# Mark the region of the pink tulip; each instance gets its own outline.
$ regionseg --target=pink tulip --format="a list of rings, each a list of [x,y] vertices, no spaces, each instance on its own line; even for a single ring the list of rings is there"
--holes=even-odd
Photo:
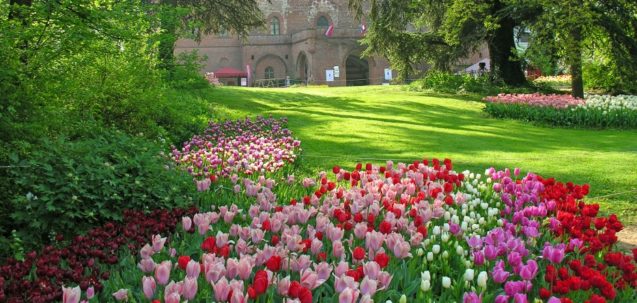
[[[165,294],[164,301],[166,303],[180,303],[181,298],[179,293],[171,293],[166,295]]]
[[[155,267],[155,277],[158,284],[162,285],[166,285],[168,282],[170,277],[170,273],[172,266],[172,265],[171,261],[164,261]]]
[[[339,240],[332,243],[332,253],[335,258],[341,258],[344,254],[344,248],[342,242]]]
[[[202,235],[206,234],[206,233],[209,229],[210,228],[210,224],[207,222],[200,224],[197,225],[199,234]]]
[[[358,289],[358,284],[352,277],[343,275],[345,276],[337,277],[335,278],[334,287],[337,292],[343,292],[344,290],[348,288],[353,289]]]
[[[360,286],[360,290],[362,295],[368,295],[373,296],[377,290],[378,283],[377,281],[366,276],[361,282]]]
[[[317,283],[318,275],[310,269],[306,269],[302,271],[301,272],[301,277],[300,282],[302,286],[307,288],[311,290],[317,287],[318,285]]]
[[[345,261],[340,261],[338,265],[336,267],[334,271],[335,271],[335,275],[340,277],[341,276],[345,274],[349,269],[349,264]]]
[[[112,294],[114,298],[118,301],[121,301],[128,300],[128,290],[126,289],[121,289],[116,292]]]
[[[239,264],[237,260],[234,258],[230,258],[227,260],[226,269],[226,277],[231,280],[235,278],[238,274],[238,268]]]
[[[197,282],[197,278],[186,277],[183,282],[183,291],[182,293],[185,299],[190,300],[194,299],[196,295],[198,288]]]
[[[185,231],[189,231],[191,229],[192,225],[192,221],[190,217],[186,216],[185,216],[183,217],[182,218],[182,224],[183,228]]]
[[[319,284],[320,283],[321,284],[328,280],[332,271],[332,269],[331,265],[325,262],[322,262],[314,265],[314,268],[317,274]]]
[[[529,260],[526,265],[522,266],[522,267],[519,274],[523,279],[528,281],[534,279],[537,274],[538,270],[538,265],[536,261],[534,260]]]
[[[93,286],[91,286],[87,288],[86,293],[87,299],[89,300],[93,298],[95,294],[95,290]]]
[[[284,278],[279,280],[279,281],[277,284],[277,291],[280,295],[285,296],[287,296],[289,287],[290,287],[290,276],[288,276]]]
[[[154,278],[145,276],[143,277],[142,278],[142,286],[143,292],[147,299],[152,299],[156,290],[156,283]]]
[[[153,247],[148,244],[145,244],[140,251],[140,255],[142,259],[146,259],[151,257],[154,253]]]
[[[199,262],[192,260],[190,260],[187,265],[186,268],[186,273],[188,277],[193,278],[197,278],[199,275],[201,270],[201,266]]]
[[[359,292],[358,290],[354,290],[348,287],[349,288],[344,289],[339,295],[339,303],[355,303],[357,298],[358,298]]]
[[[239,277],[243,280],[247,280],[250,276],[252,272],[252,267],[253,267],[248,257],[244,257],[239,260],[237,268]]]
[[[389,286],[391,282],[392,278],[392,275],[387,272],[383,271],[381,272],[380,272],[378,276],[378,280],[379,284],[378,283],[379,289],[383,289]]]
[[[363,271],[366,277],[368,277],[372,279],[377,279],[381,270],[380,266],[377,262],[373,261],[372,261],[365,263],[363,266]]]
[[[157,234],[152,237],[152,248],[154,252],[159,252],[164,246],[166,241],[166,237],[162,238],[161,235]]]
[[[63,287],[63,297],[62,299],[63,303],[78,303],[80,300],[81,294],[81,290],[79,286],[73,288],[69,288]]]
[[[367,233],[365,236],[365,246],[368,250],[377,251],[381,248],[382,244],[383,244],[384,236],[381,232],[374,231]]]
[[[322,249],[323,245],[323,243],[322,241],[317,239],[318,238],[314,238],[311,243],[311,253],[314,255],[318,254]]]
[[[138,267],[142,272],[146,273],[150,273],[154,271],[155,267],[155,263],[152,258],[145,258],[147,259],[143,259],[138,263]]]
[[[224,266],[221,262],[215,262],[215,263],[211,265],[207,265],[205,276],[206,276],[206,280],[211,283],[214,283],[226,275],[226,270]]]
[[[231,289],[227,279],[224,276],[220,279],[214,284],[213,285],[214,292],[216,301],[222,302],[226,302]]]
[[[244,293],[241,291],[233,291],[232,297],[231,298],[230,303],[243,303],[247,302],[247,300]]]

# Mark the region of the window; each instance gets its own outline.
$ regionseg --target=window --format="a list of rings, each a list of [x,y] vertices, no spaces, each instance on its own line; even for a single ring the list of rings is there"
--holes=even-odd
[[[270,66],[269,66],[265,68],[265,79],[273,79],[274,77],[274,69]]]
[[[280,35],[280,23],[278,18],[277,17],[273,17],[271,21],[271,34],[274,35]]]
[[[318,20],[317,21],[317,27],[329,27],[329,23],[328,19],[324,16],[320,16]]]

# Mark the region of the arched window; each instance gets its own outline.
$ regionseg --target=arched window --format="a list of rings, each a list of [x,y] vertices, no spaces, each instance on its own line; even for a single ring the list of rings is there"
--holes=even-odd
[[[328,19],[324,16],[320,16],[318,20],[317,21],[317,27],[325,27],[325,28],[329,27],[329,23]]]
[[[269,66],[265,68],[265,79],[273,79],[274,77],[274,69],[270,66]]]
[[[280,22],[278,18],[277,17],[273,17],[271,21],[271,34],[274,35],[280,35]]]

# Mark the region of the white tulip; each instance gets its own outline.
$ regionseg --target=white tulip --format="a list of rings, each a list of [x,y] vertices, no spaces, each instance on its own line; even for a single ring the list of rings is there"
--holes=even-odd
[[[487,285],[488,276],[486,271],[482,271],[478,274],[477,281],[478,286],[484,289],[488,286]]]
[[[439,253],[441,249],[440,245],[437,244],[433,245],[432,250],[432,251],[434,254],[438,254]]]
[[[434,257],[434,256],[433,252],[428,252],[427,255],[427,260],[429,261],[433,261]]]
[[[419,256],[423,256],[424,254],[424,250],[421,248],[420,247],[417,251],[417,255]]]
[[[456,245],[456,253],[457,255],[462,256],[464,255],[464,251],[463,247],[458,245],[457,247]]]
[[[449,277],[445,276],[443,277],[442,278],[442,286],[445,288],[450,288],[451,284],[451,279]]]
[[[470,268],[466,269],[466,270],[464,274],[464,279],[467,281],[472,281],[474,278],[474,270]]]
[[[447,231],[449,231],[449,223],[446,223],[442,225],[442,230]],[[448,218],[447,220],[449,220]]]
[[[406,303],[407,301],[406,295],[404,294],[400,297],[399,302],[400,303]]]
[[[429,271],[428,270],[421,273],[421,279],[424,280],[429,280],[430,282],[431,278],[431,275]]]
[[[431,287],[430,281],[428,280],[422,280],[421,282],[421,286],[420,286],[422,291],[425,292],[427,292]]]
[[[449,256],[448,250],[447,252],[446,250],[442,253],[442,257],[445,259],[447,259]]]
[[[446,232],[441,235],[441,240],[446,243],[447,242],[449,241],[450,237],[449,233]]]
[[[435,226],[432,231],[432,234],[434,235],[438,235],[442,232],[441,231],[439,226]]]

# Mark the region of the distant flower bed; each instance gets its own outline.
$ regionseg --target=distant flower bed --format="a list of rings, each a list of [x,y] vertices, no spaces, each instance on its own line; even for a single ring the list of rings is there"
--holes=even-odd
[[[242,177],[259,175],[277,172],[286,165],[294,162],[301,150],[299,141],[292,137],[292,132],[284,127],[288,120],[258,117],[254,121],[250,119],[218,122],[211,122],[203,135],[194,136],[189,142],[184,143],[181,149],[173,148],[172,155],[175,161],[192,175],[199,191],[209,190],[211,184],[219,178]]]
[[[532,81],[536,84],[541,84],[548,85],[556,87],[559,87],[570,86],[572,79],[571,75],[560,75],[556,76],[542,76],[535,79]]]
[[[179,302],[183,301],[250,302],[404,302],[524,302],[634,302],[637,277],[635,257],[614,250],[616,235],[623,227],[614,214],[606,218],[598,215],[599,205],[582,202],[589,189],[587,185],[564,184],[532,174],[522,176],[518,172],[487,170],[484,175],[454,171],[451,161],[433,159],[398,165],[388,162],[386,166],[358,165],[352,172],[335,166],[331,176],[322,172],[316,180],[303,180],[309,194],[290,201],[280,201],[268,186],[260,186],[255,194],[254,204],[243,209],[235,205],[225,206],[182,218],[181,231],[167,238],[157,235],[135,254],[136,261],[115,275],[119,278],[106,281],[101,300]],[[64,291],[70,302],[78,302],[85,294],[68,284]]]
[[[495,118],[509,118],[558,126],[604,128],[637,128],[637,96],[622,95],[618,96],[598,95],[590,95],[583,99],[574,98],[569,95],[518,94],[501,94],[496,96],[492,96],[484,98],[486,102],[485,111]]]

